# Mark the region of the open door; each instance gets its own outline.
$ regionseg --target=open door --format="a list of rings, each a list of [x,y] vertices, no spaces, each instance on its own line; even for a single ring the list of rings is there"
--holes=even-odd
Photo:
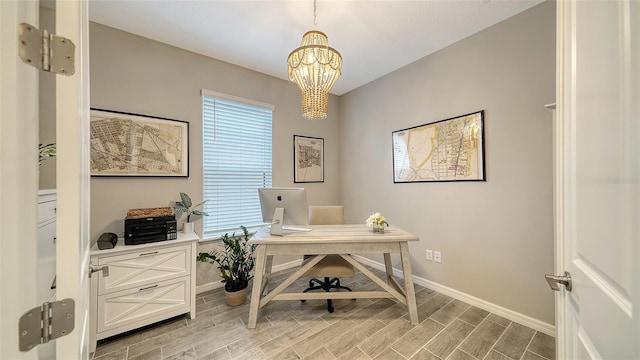
[[[1,83],[0,104],[0,211],[1,224],[0,233],[0,359],[38,359],[38,346],[28,351],[19,351],[19,339],[25,334],[19,330],[19,317],[33,308],[41,305],[37,300],[38,269],[37,220],[38,162],[38,74],[41,70],[21,60],[18,54],[20,24],[25,23],[38,29],[39,1],[0,1],[0,25],[2,45],[0,60]],[[88,62],[88,5],[86,1],[66,0],[56,2],[56,21],[58,25],[55,34],[67,38],[75,44],[75,73],[69,76],[57,75],[56,99],[57,155],[57,203],[56,262],[57,284],[56,299],[73,299],[75,303],[74,330],[56,340],[56,359],[88,359],[88,293],[89,226],[88,115],[89,111]]]
[[[36,215],[37,203],[38,177],[37,151],[38,145],[38,70],[21,62],[18,56],[18,24],[23,22],[37,25],[37,2],[0,1],[0,43],[2,44],[0,56],[0,219],[0,319],[0,359],[37,359],[38,351],[20,352],[18,347],[19,337],[18,326],[19,318],[24,312],[37,305],[37,275],[35,258],[37,253],[37,219]]]
[[[558,27],[557,110],[559,145],[556,150],[557,172],[556,181],[556,239],[559,243],[557,265],[559,288],[556,319],[558,359],[640,359],[640,211],[640,2],[634,0],[602,1],[557,1]]]

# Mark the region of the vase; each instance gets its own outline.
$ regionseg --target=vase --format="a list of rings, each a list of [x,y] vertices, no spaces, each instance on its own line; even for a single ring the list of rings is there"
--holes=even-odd
[[[225,290],[225,295],[227,303],[230,306],[236,306],[244,304],[246,301],[248,287],[244,287],[246,288],[236,291],[230,292]]]
[[[186,234],[189,234],[194,233],[195,222],[185,222],[183,226],[182,232]]]
[[[378,225],[374,224],[372,228],[372,232],[375,233],[383,234],[385,230],[384,227],[384,225]]]

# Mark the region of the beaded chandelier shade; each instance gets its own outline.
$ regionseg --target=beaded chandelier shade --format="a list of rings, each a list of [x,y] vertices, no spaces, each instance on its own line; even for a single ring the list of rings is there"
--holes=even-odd
[[[329,91],[338,79],[341,74],[342,58],[339,52],[329,46],[327,36],[319,31],[313,30],[305,33],[302,39],[301,46],[291,52],[288,58],[288,69],[289,79],[297,84],[302,92],[302,102],[303,116],[309,119],[323,119],[327,117]],[[315,21],[315,0],[314,2],[314,25]]]

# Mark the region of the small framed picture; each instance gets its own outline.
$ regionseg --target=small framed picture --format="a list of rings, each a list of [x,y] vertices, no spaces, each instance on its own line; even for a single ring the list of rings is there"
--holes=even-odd
[[[162,118],[143,115],[96,109],[91,109],[90,116],[90,168],[91,176],[119,177],[123,176],[132,177],[189,177],[189,172],[189,122]]]
[[[294,182],[297,183],[324,182],[324,138],[319,138],[294,135]]]

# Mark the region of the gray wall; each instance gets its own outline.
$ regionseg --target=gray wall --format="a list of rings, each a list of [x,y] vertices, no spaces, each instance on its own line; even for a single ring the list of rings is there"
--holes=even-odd
[[[341,199],[339,177],[339,145],[338,126],[339,98],[331,95],[328,119],[311,122],[301,117],[300,91],[294,83],[276,78],[91,22],[90,29],[90,59],[91,107],[183,120],[190,122],[190,178],[91,178],[91,234],[93,242],[103,232],[108,231],[123,235],[123,220],[128,209],[167,206],[179,198],[179,192],[186,192],[195,200],[202,200],[202,161],[201,88],[207,89],[275,105],[273,116],[273,186],[304,186],[308,189],[309,204],[339,204]],[[293,184],[293,138],[294,134],[325,138],[325,182],[317,184]],[[202,285],[216,278],[210,274],[217,272],[213,266],[199,263],[197,282]],[[212,244],[200,245],[201,251],[209,251]],[[286,54],[283,54],[283,71],[286,71]],[[202,221],[197,222],[197,232],[201,233]]]
[[[546,2],[379,79],[341,97],[340,112],[342,200],[348,222],[363,222],[373,211],[381,211],[390,222],[418,235],[421,242],[411,244],[412,264],[415,275],[551,324],[554,320],[553,296],[542,276],[553,271],[552,141],[552,117],[543,105],[555,102],[555,3]],[[446,182],[393,184],[391,132],[472,112],[485,109],[485,138],[486,182]],[[442,251],[442,265],[425,260],[425,248]]]

